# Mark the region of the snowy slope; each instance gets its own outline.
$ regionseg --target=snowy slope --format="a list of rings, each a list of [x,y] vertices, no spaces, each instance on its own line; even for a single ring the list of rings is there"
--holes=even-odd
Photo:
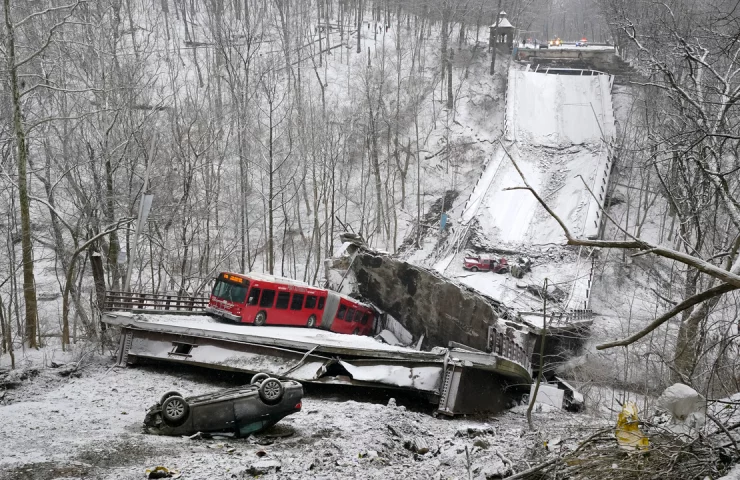
[[[606,128],[606,106],[601,99],[609,92],[604,90],[604,81],[609,77],[602,75],[587,76],[565,75],[556,75],[511,69],[510,74],[510,107],[507,113],[510,130],[511,140],[529,144],[551,147],[585,144],[599,144],[603,131],[606,136],[612,135],[613,131]]]
[[[519,309],[536,309],[541,301],[516,288],[516,280],[507,276],[465,272],[461,267],[464,244],[470,235],[471,225],[479,229],[478,233],[492,248],[517,251],[536,258],[534,271],[524,279],[525,283],[541,284],[545,277],[567,293],[564,309],[587,309],[591,282],[591,262],[587,252],[581,251],[582,257],[559,249],[567,241],[563,230],[527,190],[520,189],[524,184],[512,161],[516,162],[530,186],[537,191],[574,234],[581,236],[598,235],[599,212],[610,167],[606,143],[615,133],[610,77],[606,75],[556,75],[526,71],[514,64],[509,70],[506,109],[506,138],[486,163],[464,206],[452,213],[458,218],[455,233],[445,254],[433,264],[435,269]]]

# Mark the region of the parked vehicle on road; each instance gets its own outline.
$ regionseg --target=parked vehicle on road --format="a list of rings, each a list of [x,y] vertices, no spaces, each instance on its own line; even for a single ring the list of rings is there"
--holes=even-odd
[[[230,432],[241,438],[268,428],[287,416],[300,411],[302,404],[303,389],[300,383],[290,380],[280,380],[263,373],[257,373],[249,385],[196,396],[184,397],[178,392],[166,392],[160,400],[147,411],[144,422],[145,430],[149,433],[167,435],[192,435],[198,432],[205,433]]]
[[[509,269],[509,265],[507,259],[503,257],[497,257],[485,254],[479,255],[469,255],[464,258],[463,263],[463,268],[474,272],[483,271],[491,271],[497,273],[506,273]]]
[[[256,326],[273,325],[316,327],[338,333],[349,334],[369,335],[373,333],[375,317],[375,311],[372,307],[345,295],[325,289],[311,286],[305,283],[286,278],[257,273],[239,274],[222,271],[216,279],[206,311],[214,316],[235,322],[251,324]]]
[[[583,38],[576,42],[576,47],[584,47],[588,45],[588,43],[586,38]]]

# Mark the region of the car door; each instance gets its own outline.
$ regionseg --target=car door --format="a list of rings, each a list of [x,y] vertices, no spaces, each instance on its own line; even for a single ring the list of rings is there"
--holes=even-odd
[[[234,430],[235,426],[235,419],[234,415],[233,400],[229,399],[221,399],[195,406],[192,413],[193,427],[194,431],[208,432]]]
[[[259,399],[256,388],[254,394],[241,397],[234,402],[233,408],[235,419],[235,426],[238,431],[240,436],[246,436],[262,429],[264,425],[265,421],[269,420],[269,412],[270,408]]]

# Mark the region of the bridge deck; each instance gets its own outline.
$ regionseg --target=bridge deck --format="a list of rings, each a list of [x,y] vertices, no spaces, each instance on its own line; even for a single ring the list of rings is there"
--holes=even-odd
[[[327,383],[409,390],[424,394],[437,403],[444,399],[439,412],[451,414],[466,413],[487,408],[476,405],[480,398],[493,396],[502,402],[491,402],[491,408],[503,406],[507,383],[531,384],[531,372],[520,364],[498,355],[455,348],[426,352],[404,347],[387,345],[369,337],[346,335],[315,329],[292,327],[260,327],[222,323],[206,316],[139,314],[128,312],[106,312],[102,321],[112,327],[120,327],[122,335],[119,351],[119,365],[133,364],[140,359],[164,361],[248,373],[266,372],[271,375],[313,383]],[[458,395],[458,392],[467,392],[475,386],[488,390],[486,395]]]

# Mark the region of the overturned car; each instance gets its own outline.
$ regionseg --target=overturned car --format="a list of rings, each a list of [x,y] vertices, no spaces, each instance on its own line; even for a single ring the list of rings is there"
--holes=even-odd
[[[196,396],[184,397],[178,392],[166,392],[160,400],[147,411],[144,422],[144,428],[147,433],[166,435],[192,435],[199,432],[204,433],[232,432],[239,438],[268,428],[290,414],[300,411],[303,393],[302,385],[296,381],[273,378],[264,373],[257,373],[249,385]]]

